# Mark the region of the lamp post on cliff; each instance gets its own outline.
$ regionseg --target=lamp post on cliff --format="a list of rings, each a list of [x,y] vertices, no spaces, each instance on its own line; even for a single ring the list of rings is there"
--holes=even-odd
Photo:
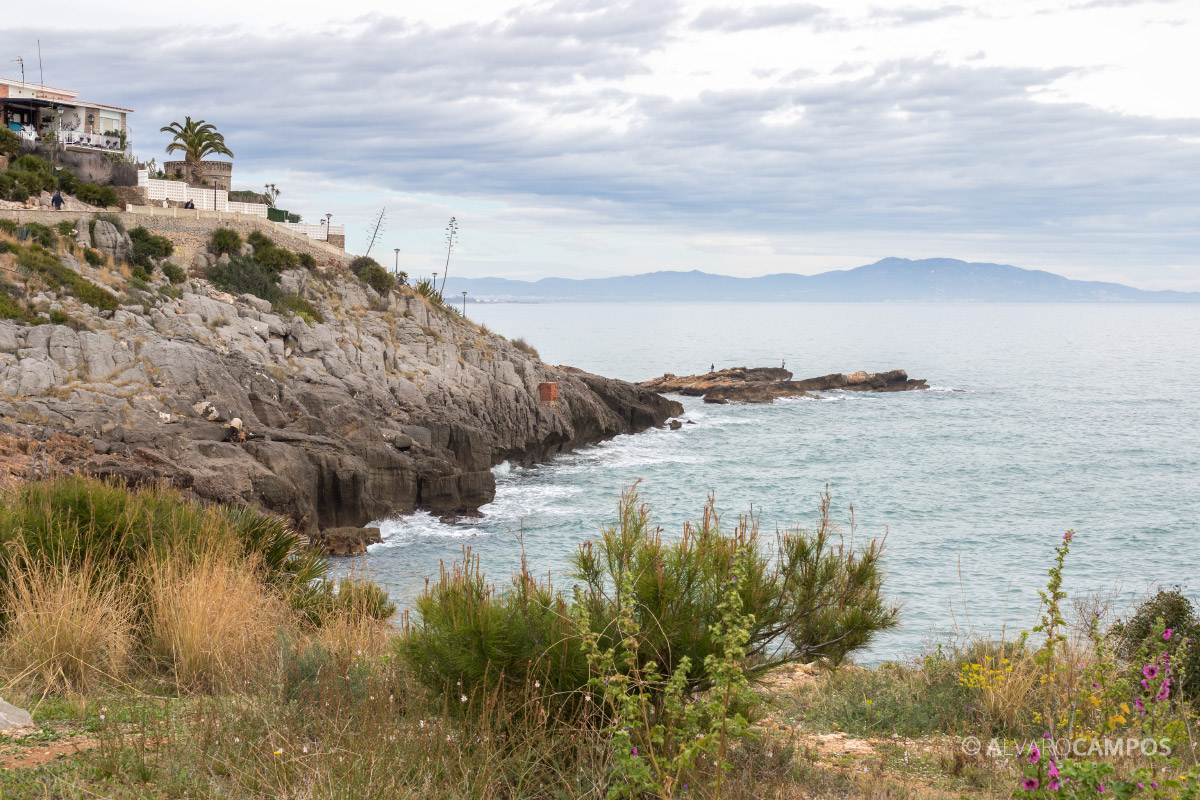
[[[398,256],[401,248],[396,247],[398,248],[394,248],[395,256],[394,275],[399,276],[398,260]]]
[[[466,311],[466,300],[468,292],[465,290],[462,291],[463,303],[463,314],[464,320],[467,316]]]
[[[331,213],[326,213],[325,216],[326,230],[325,228],[326,236],[326,241],[329,242],[330,232],[330,222],[332,215]]]

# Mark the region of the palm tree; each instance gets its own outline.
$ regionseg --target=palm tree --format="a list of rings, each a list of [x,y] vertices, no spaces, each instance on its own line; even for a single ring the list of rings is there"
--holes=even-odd
[[[174,140],[165,148],[168,153],[183,152],[189,175],[189,182],[198,184],[202,182],[201,162],[207,155],[226,155],[232,158],[233,154],[225,144],[224,136],[218,132],[214,126],[202,120],[194,121],[188,116],[183,124],[176,122],[161,128],[161,132],[174,134]]]

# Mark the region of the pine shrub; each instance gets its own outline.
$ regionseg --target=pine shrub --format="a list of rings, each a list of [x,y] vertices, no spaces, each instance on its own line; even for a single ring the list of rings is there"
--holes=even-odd
[[[395,278],[377,263],[364,265],[358,273],[359,279],[371,286],[379,295],[385,295],[395,287]]]
[[[226,227],[218,227],[213,232],[210,241],[210,249],[217,255],[232,255],[239,252],[243,243],[241,236],[234,230]]]
[[[546,682],[556,692],[581,692],[588,682],[588,666],[581,650],[583,633],[572,619],[586,618],[602,652],[616,648],[615,663],[633,659],[640,667],[654,661],[662,675],[675,675],[685,657],[691,666],[685,680],[688,693],[709,688],[716,677],[706,665],[720,662],[723,655],[717,636],[724,613],[724,590],[735,578],[741,607],[752,611],[740,666],[750,680],[782,664],[822,660],[835,665],[870,643],[876,634],[898,625],[898,609],[883,596],[882,544],[874,540],[856,549],[844,544],[833,521],[828,494],[822,497],[820,522],[812,533],[796,528],[778,534],[770,548],[760,540],[757,517],[743,517],[731,528],[723,525],[710,498],[698,523],[685,526],[680,539],[665,543],[634,487],[622,494],[616,523],[603,529],[599,541],[582,544],[572,561],[572,577],[581,583],[572,602],[522,569],[503,592],[490,585],[470,552],[416,598],[416,616],[397,645],[400,653],[429,686],[452,692],[460,680],[464,694],[490,689],[506,680]],[[620,617],[630,613],[639,631],[637,652],[622,652]]]

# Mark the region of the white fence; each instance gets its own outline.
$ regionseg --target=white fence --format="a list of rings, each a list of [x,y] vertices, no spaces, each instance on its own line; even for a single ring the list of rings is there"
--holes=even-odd
[[[345,225],[334,225],[295,223],[284,222],[277,225],[291,231],[302,234],[312,239],[322,241],[328,241],[329,235],[345,235]]]
[[[147,200],[154,201],[168,200],[183,203],[191,200],[198,209],[248,214],[266,218],[268,207],[264,204],[255,204],[232,202],[228,201],[228,192],[224,190],[205,189],[191,186],[181,181],[174,181],[149,178],[148,170],[138,170],[138,185],[145,189]]]

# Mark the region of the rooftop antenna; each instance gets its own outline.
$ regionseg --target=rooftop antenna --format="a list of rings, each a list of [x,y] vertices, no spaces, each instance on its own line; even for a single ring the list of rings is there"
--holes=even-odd
[[[22,86],[24,87],[25,80],[24,63],[22,56],[18,56],[18,57],[10,61],[18,63],[20,65]]]

